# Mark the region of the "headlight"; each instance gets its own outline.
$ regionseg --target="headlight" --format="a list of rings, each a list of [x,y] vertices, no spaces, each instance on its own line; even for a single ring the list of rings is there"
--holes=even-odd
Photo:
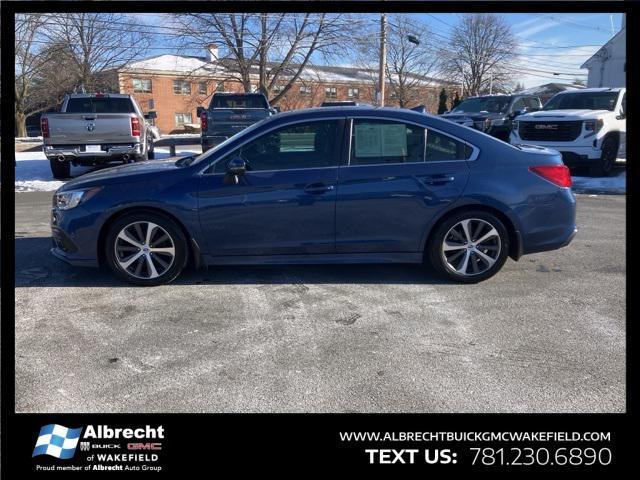
[[[100,191],[102,187],[93,187],[88,189],[72,190],[56,193],[54,197],[54,205],[61,210],[68,210],[74,208],[82,202],[88,200]]]
[[[603,126],[603,119],[598,119],[596,120],[585,120],[584,122],[585,130],[590,133],[589,134],[588,136],[597,133]]]

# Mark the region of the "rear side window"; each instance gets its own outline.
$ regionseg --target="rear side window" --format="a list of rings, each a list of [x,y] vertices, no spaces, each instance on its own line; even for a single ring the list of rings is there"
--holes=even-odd
[[[214,168],[215,173],[225,173],[227,160],[239,156],[245,160],[248,171],[283,170],[328,167],[337,166],[339,161],[338,120],[325,120],[298,124],[282,128],[264,135],[238,149],[216,164]]]
[[[537,98],[529,97],[530,98],[526,98],[525,101],[527,105],[528,108],[539,109],[541,106],[539,101]]]
[[[210,108],[217,108],[242,109],[246,108],[267,109],[268,107],[264,97],[261,95],[226,95],[222,96],[218,95],[213,97]]]
[[[131,100],[127,98],[110,98],[106,97],[98,98],[87,97],[83,98],[70,98],[67,104],[66,112],[71,113],[135,113],[135,111]]]
[[[457,140],[433,130],[427,130],[426,157],[426,161],[448,161],[470,159],[472,152],[472,148],[463,142]]]
[[[382,120],[361,120],[355,119],[353,122],[351,142],[350,165],[371,165],[416,162],[423,162],[425,153],[425,128],[399,122]]]

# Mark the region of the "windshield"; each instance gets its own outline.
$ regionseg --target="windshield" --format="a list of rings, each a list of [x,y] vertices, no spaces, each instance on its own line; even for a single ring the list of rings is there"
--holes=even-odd
[[[78,97],[69,99],[65,111],[68,113],[135,113],[135,112],[132,102],[129,98],[111,98],[105,97],[101,98],[91,97]]]
[[[252,108],[259,109],[267,109],[268,107],[265,98],[261,95],[223,95],[225,96],[218,95],[214,95],[210,108],[246,109]]]
[[[511,98],[507,96],[493,96],[491,97],[481,97],[471,98],[463,101],[456,107],[452,111],[452,113],[478,113],[483,111],[497,113],[501,113],[506,112]]]
[[[249,134],[261,126],[266,122],[272,121],[270,116],[253,124],[245,129],[226,139],[226,140],[212,148],[206,152],[194,158],[188,165],[191,165],[199,163],[207,159],[226,146],[230,143],[244,136]]]
[[[613,111],[618,97],[618,92],[587,92],[567,93],[559,94],[550,99],[541,110],[555,110],[576,109],[599,110],[606,110]]]

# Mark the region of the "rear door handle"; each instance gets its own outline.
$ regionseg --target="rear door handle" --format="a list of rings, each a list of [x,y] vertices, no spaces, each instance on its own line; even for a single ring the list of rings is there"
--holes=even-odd
[[[452,175],[448,174],[439,174],[428,177],[424,182],[429,185],[443,185],[447,183],[453,182],[456,178]]]
[[[330,191],[334,189],[334,185],[327,185],[323,183],[313,183],[305,186],[304,190],[306,193],[313,194],[322,194],[328,191]]]

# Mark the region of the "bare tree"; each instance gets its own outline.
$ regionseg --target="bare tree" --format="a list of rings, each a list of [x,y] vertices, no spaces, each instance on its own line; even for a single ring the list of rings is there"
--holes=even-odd
[[[397,16],[390,19],[388,23],[387,42],[387,59],[385,76],[389,91],[389,99],[394,100],[399,107],[403,108],[423,103],[427,89],[435,87],[436,83],[431,77],[436,75],[439,64],[438,59],[438,52],[430,39],[428,26],[420,21],[411,20],[405,16]],[[378,60],[380,40],[377,33],[377,25],[372,23],[368,32],[363,33],[357,47],[356,63],[371,85],[374,91],[378,91]]]
[[[447,78],[463,86],[465,95],[478,95],[492,92],[505,92],[511,90],[513,71],[508,68],[513,64],[517,57],[518,42],[509,24],[499,14],[465,14],[452,31],[449,44],[439,52],[442,60],[442,71],[446,72]]]
[[[26,119],[28,115],[43,110],[33,106],[29,98],[34,78],[38,75],[43,63],[42,50],[38,39],[43,26],[43,18],[41,14],[21,14],[16,16],[15,43],[15,55],[16,59],[15,70],[15,107],[14,112],[17,137],[26,137]]]
[[[64,13],[48,15],[46,35],[50,43],[60,45],[69,65],[69,75],[73,76],[77,87],[81,87],[88,91],[92,91],[107,87],[107,82],[103,72],[119,67],[143,55],[147,51],[152,39],[152,34],[146,31],[130,17],[124,14],[108,13]]]
[[[183,37],[180,43],[183,48],[200,49],[211,43],[216,43],[226,54],[220,61],[247,92],[252,90],[251,76],[258,76],[258,90],[268,96],[271,103],[277,104],[300,78],[306,67],[312,64],[312,57],[317,56],[331,57],[345,46],[348,33],[348,19],[343,15],[319,13],[255,13],[203,14],[177,14],[175,19],[181,26]]]

